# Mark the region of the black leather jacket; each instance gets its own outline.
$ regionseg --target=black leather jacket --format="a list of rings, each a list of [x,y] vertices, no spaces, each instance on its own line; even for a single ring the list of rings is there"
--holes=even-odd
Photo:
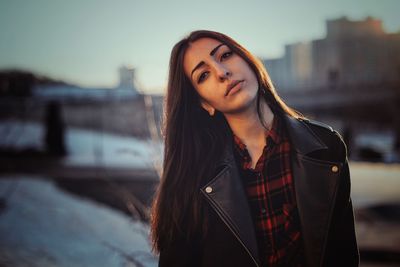
[[[345,144],[339,134],[327,125],[313,121],[297,119],[284,114],[283,118],[292,144],[292,169],[306,260],[309,267],[326,266],[359,266],[359,255],[355,236],[353,210],[350,195],[350,177]],[[255,232],[245,192],[243,188],[233,154],[232,146],[227,146],[218,168],[218,172],[206,185],[199,189],[211,208],[209,233],[204,242],[179,242],[160,252],[159,266],[260,266]]]

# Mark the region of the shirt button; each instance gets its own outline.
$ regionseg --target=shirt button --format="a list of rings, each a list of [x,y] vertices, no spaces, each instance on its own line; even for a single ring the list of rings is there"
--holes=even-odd
[[[207,186],[205,190],[206,192],[207,193],[211,193],[213,191],[212,187],[208,186],[208,188]]]
[[[338,166],[334,165],[333,165],[331,169],[333,173],[334,171],[334,173],[338,172],[338,168],[339,170]]]
[[[264,208],[262,208],[261,211],[264,215],[266,213],[266,209]]]

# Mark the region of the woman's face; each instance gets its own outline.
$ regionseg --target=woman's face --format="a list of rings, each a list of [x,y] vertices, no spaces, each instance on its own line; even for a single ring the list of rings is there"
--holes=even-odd
[[[258,83],[256,75],[245,60],[238,55],[232,52],[228,46],[217,40],[210,38],[201,38],[190,44],[185,53],[183,61],[183,65],[185,73],[200,96],[202,107],[209,111],[215,109],[227,115],[242,112],[253,105],[255,106],[255,101],[258,89]]]

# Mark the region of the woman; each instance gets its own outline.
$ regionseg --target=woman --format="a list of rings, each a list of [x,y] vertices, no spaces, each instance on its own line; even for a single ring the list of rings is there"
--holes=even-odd
[[[152,238],[155,250],[160,253],[159,266],[358,266],[358,251],[355,237],[353,211],[350,196],[350,179],[345,145],[340,135],[329,126],[308,120],[285,104],[277,94],[264,67],[250,52],[226,35],[211,31],[195,31],[174,46],[171,56],[166,102],[165,131],[165,145],[163,173],[152,208]]]

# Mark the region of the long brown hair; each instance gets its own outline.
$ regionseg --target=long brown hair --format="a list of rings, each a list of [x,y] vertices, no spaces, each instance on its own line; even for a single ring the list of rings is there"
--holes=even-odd
[[[201,198],[199,189],[215,171],[216,163],[221,156],[222,147],[229,141],[229,127],[222,113],[216,111],[212,118],[200,105],[200,97],[185,74],[183,67],[183,58],[189,45],[198,39],[206,37],[215,39],[225,44],[234,52],[246,61],[257,76],[259,87],[257,98],[257,108],[258,116],[262,119],[260,101],[264,99],[274,111],[282,114],[285,113],[294,117],[302,116],[286,105],[278,95],[263,64],[247,50],[230,37],[218,32],[202,30],[192,32],[173,47],[169,64],[169,73],[164,116],[164,135],[165,145],[164,152],[163,173],[153,201],[151,216],[151,236],[154,250],[159,251],[167,247],[177,238],[183,238],[188,241],[196,237],[204,237],[207,231],[207,223],[206,206]]]

